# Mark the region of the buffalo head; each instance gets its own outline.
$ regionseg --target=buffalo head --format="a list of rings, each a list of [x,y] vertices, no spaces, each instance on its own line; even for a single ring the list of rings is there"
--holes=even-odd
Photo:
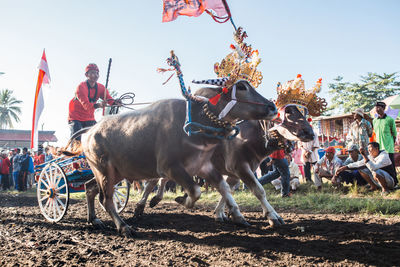
[[[277,125],[270,129],[270,131],[276,131],[284,138],[291,141],[299,141],[306,142],[314,140],[314,132],[310,124],[306,119],[307,109],[303,107],[296,105],[287,105],[280,110],[281,116],[280,114],[281,124]]]
[[[277,112],[275,104],[262,96],[245,80],[240,80],[233,85],[227,93],[222,93],[223,89],[221,87],[215,88],[202,88],[196,91],[196,95],[200,95],[208,98],[212,98],[217,94],[221,94],[221,97],[216,106],[212,108],[215,113],[225,120],[232,121],[239,119],[244,120],[271,120],[276,116]]]

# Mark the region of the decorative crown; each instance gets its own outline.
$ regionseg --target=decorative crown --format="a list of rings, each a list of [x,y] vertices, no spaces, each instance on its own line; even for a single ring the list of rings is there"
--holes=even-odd
[[[322,112],[326,109],[327,103],[325,99],[317,96],[321,89],[322,81],[321,77],[312,88],[307,90],[305,88],[304,81],[299,73],[296,79],[288,81],[282,86],[279,82],[277,88],[278,97],[276,103],[276,107],[282,107],[289,104],[298,104],[307,107],[308,111],[311,116],[320,116]]]
[[[234,34],[234,39],[237,45],[232,45],[230,46],[234,51],[229,54],[219,63],[215,63],[214,70],[218,77],[224,77],[228,78],[226,85],[228,88],[233,85],[237,81],[243,79],[251,83],[254,87],[258,87],[261,82],[263,77],[260,71],[257,71],[257,67],[261,61],[259,55],[258,50],[253,50],[251,46],[246,44],[243,40],[247,37],[247,33],[245,31],[243,32],[240,26]]]

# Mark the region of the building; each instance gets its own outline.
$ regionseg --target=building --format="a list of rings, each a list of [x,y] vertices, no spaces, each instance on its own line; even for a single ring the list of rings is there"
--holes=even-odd
[[[25,147],[29,148],[30,146],[31,134],[31,130],[6,130],[0,129],[0,149],[4,149],[21,148]],[[38,140],[39,145],[48,144],[52,142],[57,142],[58,140],[55,135],[55,131],[38,131],[39,142]]]

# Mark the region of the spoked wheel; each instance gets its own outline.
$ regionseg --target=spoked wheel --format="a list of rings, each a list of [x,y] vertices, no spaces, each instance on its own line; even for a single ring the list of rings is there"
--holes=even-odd
[[[37,187],[37,197],[40,210],[43,215],[48,221],[53,222],[57,222],[61,220],[66,213],[68,208],[69,200],[69,195],[68,180],[60,166],[53,162],[45,166],[41,172],[38,180]]]
[[[129,199],[130,187],[130,183],[125,179],[120,182],[114,186],[113,202],[116,210],[119,213],[123,211],[127,204]],[[99,202],[101,207],[105,210],[104,206],[102,204],[100,200]]]

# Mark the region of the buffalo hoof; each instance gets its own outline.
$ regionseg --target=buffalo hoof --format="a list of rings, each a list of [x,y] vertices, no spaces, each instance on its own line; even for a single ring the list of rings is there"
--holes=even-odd
[[[175,200],[176,202],[182,205],[184,205],[186,201],[187,195],[183,195],[185,196],[176,197]]]
[[[145,206],[146,205],[138,204],[137,203],[134,214],[136,216],[134,217],[139,217],[143,215]]]
[[[223,223],[224,222],[226,222],[230,220],[225,216],[220,216],[222,217],[217,217],[216,216],[215,221]]]
[[[276,218],[278,219],[269,219],[269,223],[271,227],[275,227],[285,224],[282,218],[280,217]]]
[[[92,219],[91,224],[94,226],[99,229],[103,230],[107,229],[106,228],[105,224],[99,219],[97,218],[93,220]]]
[[[134,230],[128,225],[125,225],[121,226],[121,227],[119,231],[122,236],[129,238],[133,238],[138,237],[138,236]]]
[[[234,224],[239,225],[237,226],[247,227],[251,226],[243,217],[239,217],[237,218],[236,218],[233,220]]]
[[[156,206],[161,200],[162,199],[156,196],[154,196],[150,201],[149,206],[152,208]]]

